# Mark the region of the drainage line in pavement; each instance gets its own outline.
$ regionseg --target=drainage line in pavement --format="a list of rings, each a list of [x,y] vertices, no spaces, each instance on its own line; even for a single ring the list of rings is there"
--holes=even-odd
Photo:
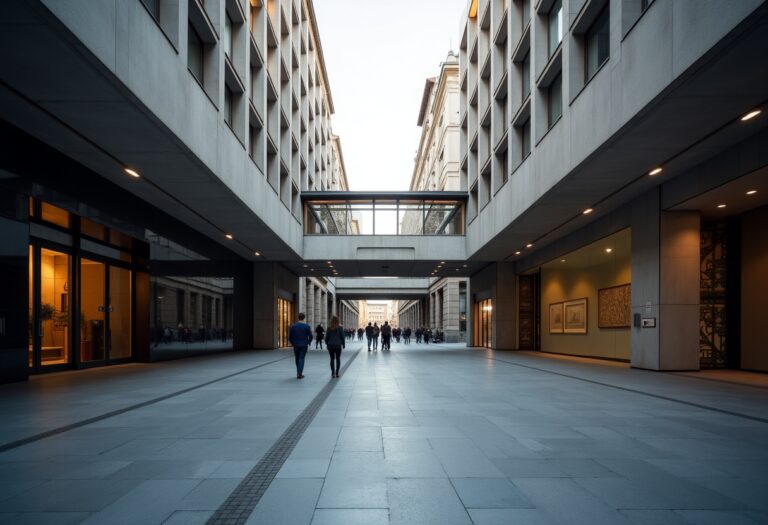
[[[709,406],[665,396],[646,392],[626,387],[619,386],[566,374],[561,372],[557,372],[528,365],[519,364],[492,357],[485,356],[486,359],[493,360],[513,366],[517,366],[564,377],[589,383],[625,391],[667,401],[678,403],[706,410],[763,423],[768,423],[768,419]]]
[[[315,397],[276,441],[273,445],[239,484],[209,520],[206,525],[244,525],[266,491],[329,395],[338,382],[332,379]],[[347,360],[340,372],[345,372],[362,350],[358,350]]]
[[[149,400],[99,415],[67,425],[40,433],[24,438],[0,445],[0,453],[37,441],[100,421],[131,411],[151,405],[210,385],[265,366],[287,359],[293,356],[288,356],[263,363],[252,367],[187,388]]]

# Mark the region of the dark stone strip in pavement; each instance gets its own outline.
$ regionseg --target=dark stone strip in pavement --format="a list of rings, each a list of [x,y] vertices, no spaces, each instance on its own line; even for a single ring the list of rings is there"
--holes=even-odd
[[[37,441],[49,437],[56,435],[122,414],[131,411],[151,405],[210,385],[265,366],[287,359],[294,356],[286,356],[281,358],[263,363],[258,365],[187,388],[139,403],[79,421],[73,423],[0,445],[0,453]]]
[[[337,383],[335,380],[330,380],[278,439],[270,449],[246,476],[207,522],[207,525],[244,525],[267,490],[298,442]],[[341,372],[345,372],[362,350],[357,350],[341,368]]]
[[[711,411],[757,422],[768,423],[768,419],[760,417],[705,405],[658,394],[643,391],[590,379],[555,371],[508,361],[486,355],[485,359],[501,362],[512,366],[516,366],[538,371],[606,387],[612,388],[645,396],[685,405],[705,410]]]

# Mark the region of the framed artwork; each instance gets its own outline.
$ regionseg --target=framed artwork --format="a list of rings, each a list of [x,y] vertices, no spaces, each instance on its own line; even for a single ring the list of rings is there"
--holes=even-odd
[[[564,304],[564,324],[563,333],[580,334],[587,334],[587,297],[575,300],[567,301]]]
[[[629,328],[631,325],[631,283],[598,290],[598,328]]]
[[[549,333],[563,333],[564,325],[563,321],[564,303],[561,302],[557,303],[553,303],[549,305]]]

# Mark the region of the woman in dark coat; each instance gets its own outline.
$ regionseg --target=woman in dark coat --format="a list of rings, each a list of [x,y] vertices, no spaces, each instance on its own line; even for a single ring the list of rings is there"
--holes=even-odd
[[[345,339],[344,328],[340,325],[338,317],[333,316],[331,320],[329,328],[326,334],[326,344],[330,357],[330,362],[332,378],[339,378],[340,358],[341,352],[345,345]]]

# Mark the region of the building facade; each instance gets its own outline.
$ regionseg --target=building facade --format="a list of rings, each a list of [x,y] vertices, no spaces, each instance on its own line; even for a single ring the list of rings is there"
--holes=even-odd
[[[339,140],[331,131],[332,99],[312,3],[307,0],[218,0],[170,2],[147,0],[101,3],[100,8],[56,0],[14,1],[2,5],[0,131],[4,145],[0,160],[3,302],[0,341],[0,382],[24,379],[31,373],[182,355],[204,349],[272,348],[286,345],[287,331],[307,286],[284,262],[300,260],[303,250],[300,191],[346,187]],[[320,282],[321,300],[315,311],[353,316],[354,305],[327,304],[333,294]]]
[[[450,52],[441,66],[438,77],[426,80],[417,122],[422,131],[409,191],[460,191],[460,112],[459,57]],[[467,304],[466,299],[468,279],[452,277],[431,278],[425,314],[421,312],[422,302],[418,300],[400,302],[398,317],[402,326],[423,326],[442,333],[445,342],[465,342],[467,326]],[[419,228],[419,216],[405,214],[402,231],[413,232]]]
[[[765,305],[767,209],[766,102],[768,72],[751,61],[768,50],[768,37],[763,29],[768,9],[764,1],[686,3],[656,0],[474,0],[469,2],[460,51],[461,142],[460,185],[470,193],[467,208],[467,259],[494,261],[471,277],[471,344],[500,349],[523,349],[621,360],[651,370],[697,370],[704,367],[729,367],[768,371],[768,360],[754,314]]]

